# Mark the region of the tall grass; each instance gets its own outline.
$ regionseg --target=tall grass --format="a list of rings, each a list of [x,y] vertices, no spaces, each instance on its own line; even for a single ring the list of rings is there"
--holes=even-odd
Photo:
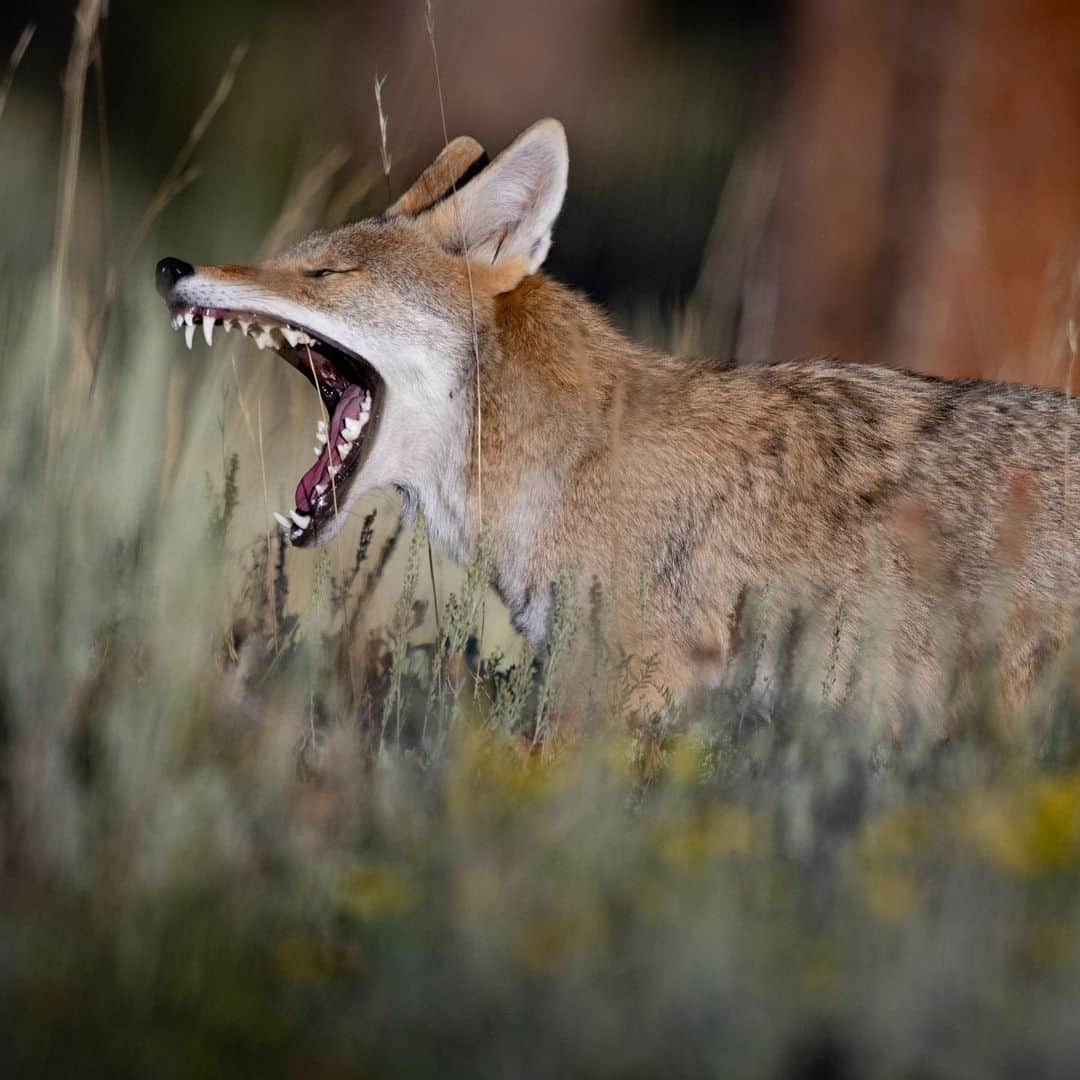
[[[572,581],[561,589],[551,647],[543,658],[511,638],[480,652],[487,557],[483,547],[447,596],[434,631],[422,585],[423,519],[406,526],[389,499],[372,503],[331,554],[294,553],[258,524],[279,464],[291,476],[297,458],[280,423],[273,446],[253,437],[268,375],[238,391],[236,369],[181,356],[148,280],[117,277],[116,309],[91,383],[76,377],[83,329],[65,302],[55,323],[52,279],[5,269],[0,382],[0,952],[0,1061],[11,1074],[370,1074],[1067,1075],[1080,1050],[1080,777],[1074,685],[1064,675],[1039,728],[1008,738],[970,718],[949,741],[917,729],[896,743],[831,701],[835,663],[813,682],[793,663],[766,719],[750,706],[759,661],[784,627],[763,624],[740,687],[680,713],[672,703],[628,726],[629,703],[652,675],[648,659],[615,655],[604,640],[604,599],[596,589],[580,611]],[[562,723],[566,692],[591,702],[592,724]],[[583,696],[579,665],[567,662],[587,645],[596,659]],[[381,588],[393,597],[384,621],[374,600]],[[91,286],[67,280],[64,298]]]

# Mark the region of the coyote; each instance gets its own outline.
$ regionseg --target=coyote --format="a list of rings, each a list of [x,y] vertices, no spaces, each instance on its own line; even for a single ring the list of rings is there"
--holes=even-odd
[[[612,642],[627,654],[654,658],[653,684],[679,697],[722,682],[748,647],[745,610],[767,595],[769,610],[796,612],[831,645],[832,695],[844,699],[860,682],[855,656],[881,631],[895,694],[909,690],[927,708],[948,689],[955,663],[980,661],[988,627],[994,628],[993,665],[1007,694],[1019,701],[1071,631],[1077,597],[1070,449],[1080,444],[1077,403],[1055,392],[975,381],[955,382],[827,359],[749,366],[670,356],[626,339],[594,304],[541,272],[567,186],[568,148],[561,123],[547,118],[529,128],[491,162],[475,139],[456,138],[382,216],[311,236],[261,266],[197,266],[167,257],[155,269],[158,287],[190,349],[197,324],[209,345],[215,328],[238,329],[278,353],[314,384],[321,403],[318,458],[296,484],[294,510],[276,517],[293,545],[308,549],[330,541],[361,494],[390,485],[423,511],[432,539],[463,562],[486,536],[492,584],[508,606],[514,625],[539,649],[550,631],[557,582],[572,568],[586,589],[597,582],[610,603]]]

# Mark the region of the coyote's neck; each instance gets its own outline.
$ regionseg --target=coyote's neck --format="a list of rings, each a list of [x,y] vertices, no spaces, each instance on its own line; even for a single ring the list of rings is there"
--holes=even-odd
[[[462,423],[436,466],[416,490],[432,539],[462,564],[475,557],[482,532],[486,535],[492,582],[510,608],[515,625],[537,645],[546,637],[555,581],[563,571],[577,569],[589,584],[594,577],[607,577],[613,564],[566,566],[582,549],[581,538],[599,532],[612,541],[608,555],[617,562],[621,540],[600,523],[629,455],[624,451],[656,380],[672,359],[633,343],[613,328],[599,308],[543,275],[533,275],[512,291],[478,306],[480,409],[476,408],[475,366],[459,386]]]
[[[446,546],[463,562],[475,549],[483,522],[489,543],[493,583],[510,607],[516,626],[537,644],[546,636],[553,585],[574,542],[574,534],[595,514],[619,439],[624,408],[637,390],[638,374],[665,362],[665,358],[631,342],[615,330],[596,306],[542,275],[534,275],[511,292],[498,297],[480,320],[480,410],[476,409],[475,383],[468,387],[472,415],[464,474],[451,469],[431,509],[424,507]],[[580,505],[583,497],[592,500],[592,506]]]

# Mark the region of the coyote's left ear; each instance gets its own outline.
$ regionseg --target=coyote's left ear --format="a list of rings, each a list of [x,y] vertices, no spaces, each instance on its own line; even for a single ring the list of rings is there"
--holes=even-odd
[[[450,195],[456,187],[462,187],[488,163],[488,158],[482,146],[474,139],[468,136],[461,136],[450,141],[407,191],[384,213],[387,218],[417,215],[432,208],[436,203]]]
[[[568,150],[564,128],[556,119],[543,119],[529,128],[470,181],[419,219],[431,229],[446,249],[467,256],[471,261],[505,269],[503,288],[512,288],[523,276],[535,272],[543,264],[551,244],[552,230],[565,196],[568,172]]]

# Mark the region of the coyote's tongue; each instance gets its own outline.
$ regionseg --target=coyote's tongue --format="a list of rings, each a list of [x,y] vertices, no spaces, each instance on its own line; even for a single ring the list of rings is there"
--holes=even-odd
[[[316,487],[330,484],[330,466],[340,467],[342,461],[337,450],[346,420],[359,421],[365,393],[360,386],[353,384],[344,391],[330,421],[327,441],[314,465],[301,478],[295,491],[295,503],[298,510],[307,514],[316,498]]]

